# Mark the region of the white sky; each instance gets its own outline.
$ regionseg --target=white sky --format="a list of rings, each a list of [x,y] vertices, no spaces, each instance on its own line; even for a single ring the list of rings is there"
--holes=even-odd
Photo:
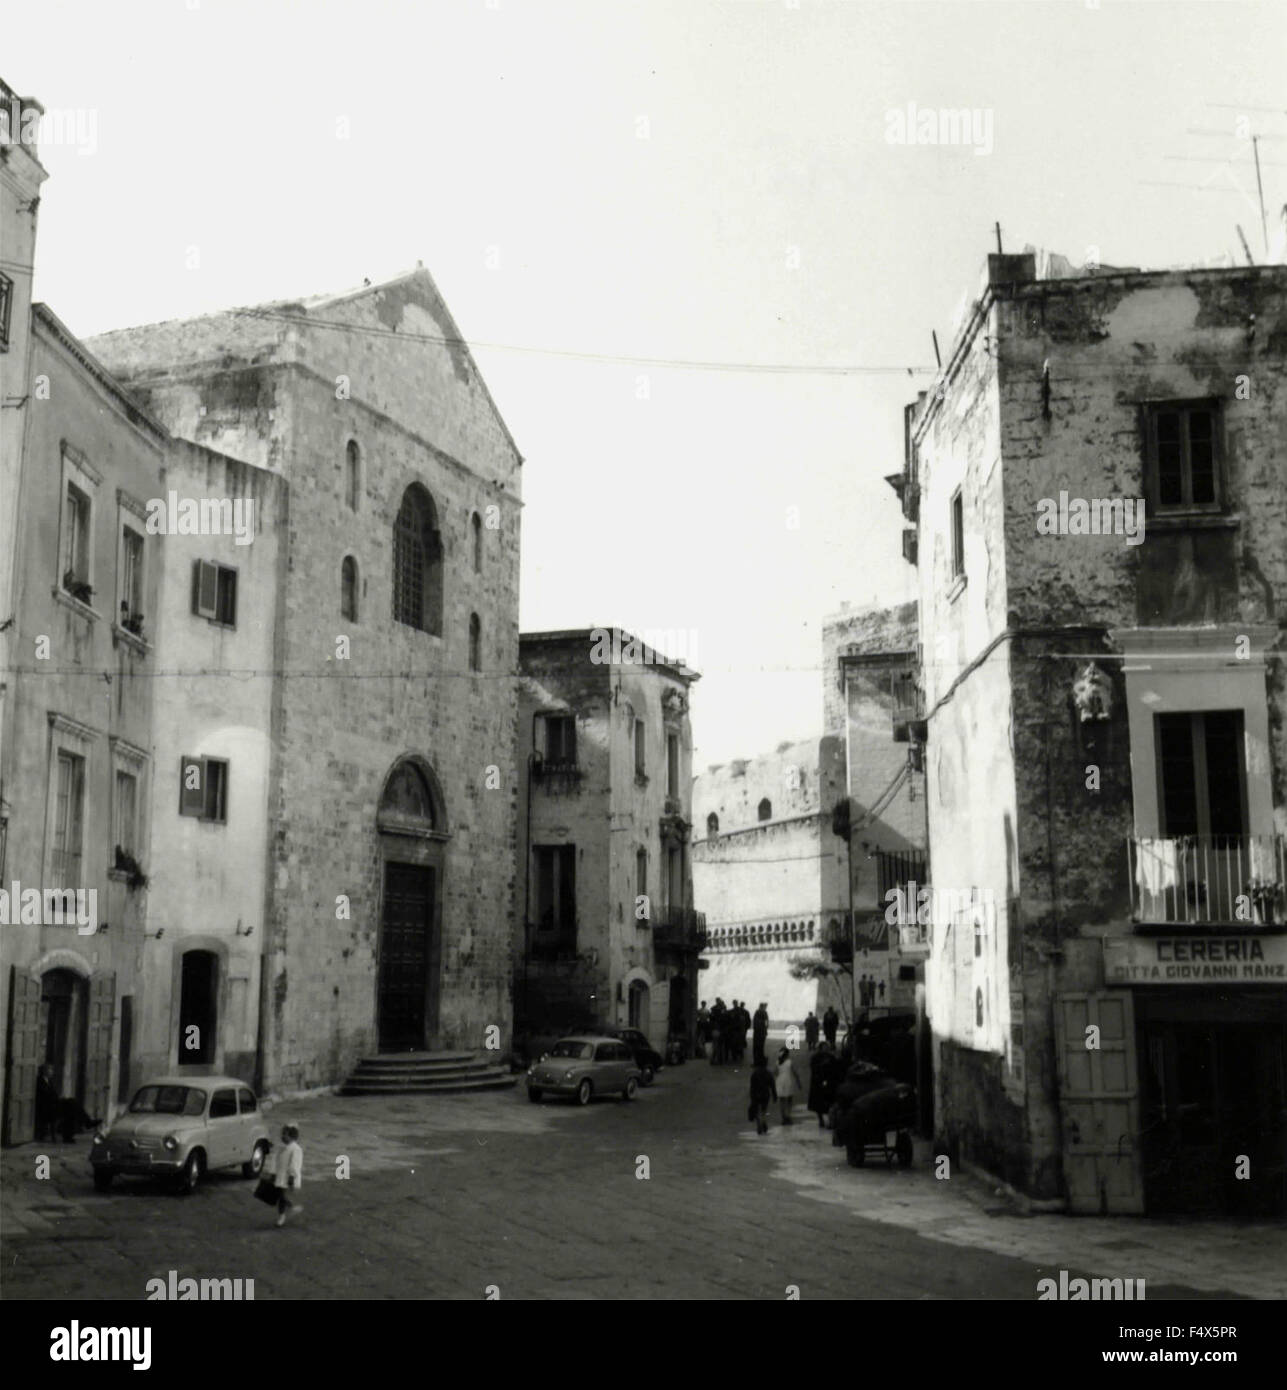
[[[85,112],[83,145],[46,145],[35,290],[77,334],[376,281],[425,260],[466,337],[481,342],[607,356],[807,365],[930,366],[932,327],[945,350],[961,294],[974,289],[998,219],[1009,252],[1034,242],[1082,261],[1092,245],[1106,263],[1159,266],[1209,260],[1237,248],[1235,222],[1261,251],[1250,143],[1234,134],[1240,113],[1259,131],[1269,218],[1287,195],[1287,4],[1102,0],[817,3],[813,0],[420,0],[410,3],[273,0],[46,0],[6,10],[0,78],[54,110]],[[609,624],[696,635],[695,770],[821,729],[820,617],[840,606],[909,599],[915,574],[900,558],[901,514],[882,476],[901,469],[902,408],[925,375],[739,373],[667,369],[478,347],[478,363],[524,455],[523,629]],[[886,113],[909,104],[991,111],[992,151],[888,144]]]

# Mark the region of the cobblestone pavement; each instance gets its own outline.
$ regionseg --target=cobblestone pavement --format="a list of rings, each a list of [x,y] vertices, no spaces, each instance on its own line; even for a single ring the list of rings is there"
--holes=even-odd
[[[493,1284],[502,1298],[782,1298],[793,1284],[803,1298],[1034,1299],[1037,1280],[1067,1268],[1069,1275],[1146,1278],[1148,1297],[1287,1297],[1287,1238],[1282,1227],[1133,1219],[1021,1216],[973,1178],[935,1179],[924,1144],[912,1169],[851,1169],[808,1114],[760,1139],[745,1119],[746,1071],[694,1063],[668,1070],[632,1104],[607,1099],[582,1110],[558,1101],[531,1105],[522,1089],[480,1095],[345,1099],[333,1096],[277,1103],[270,1121],[299,1123],[306,1161],[301,1214],[282,1231],[241,1176],[216,1174],[190,1199],[126,1180],[98,1195],[89,1180],[87,1135],[75,1145],[27,1145],[3,1154],[3,1297],[13,1299],[142,1297],[152,1277],[253,1278],[255,1299],[483,1298]],[[49,1180],[33,1177],[42,1150],[53,1162]],[[351,1178],[336,1180],[336,1158],[350,1160]]]

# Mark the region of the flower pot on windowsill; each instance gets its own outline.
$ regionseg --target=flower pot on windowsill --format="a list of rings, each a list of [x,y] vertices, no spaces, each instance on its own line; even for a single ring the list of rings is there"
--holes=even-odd
[[[93,587],[87,582],[79,578],[70,570],[63,575],[63,589],[80,602],[88,605],[93,595]]]
[[[143,614],[132,613],[122,616],[121,625],[123,629],[133,635],[142,639],[143,635],[144,619]]]
[[[128,874],[127,883],[128,887],[133,890],[146,887],[149,881],[134,856],[117,845],[115,851],[115,869]]]

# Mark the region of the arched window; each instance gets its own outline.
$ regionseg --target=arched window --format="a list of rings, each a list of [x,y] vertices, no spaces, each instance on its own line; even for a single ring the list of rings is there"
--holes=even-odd
[[[481,670],[481,623],[478,615],[474,613],[470,615],[469,628],[469,670],[476,672]]]
[[[387,782],[379,809],[396,816],[424,822],[432,828],[436,825],[433,796],[424,775],[413,762],[403,761]]]
[[[443,591],[442,580],[442,546],[433,502],[426,490],[418,484],[411,484],[404,494],[394,527],[393,616],[396,621],[441,636]]]
[[[707,818],[706,827],[708,836],[714,836],[718,834],[719,830],[719,822],[717,814],[711,812]]]
[[[346,456],[345,493],[347,504],[351,510],[358,511],[361,484],[360,475],[360,452],[356,441],[350,440],[347,445]]]
[[[772,807],[769,798],[764,798],[759,802],[758,811],[758,820],[762,822],[770,819],[772,815]]]
[[[482,573],[483,547],[483,531],[481,519],[478,513],[474,512],[471,517],[473,568],[475,573]]]
[[[353,556],[345,556],[342,562],[341,573],[341,614],[344,619],[356,622],[358,617],[357,567]]]

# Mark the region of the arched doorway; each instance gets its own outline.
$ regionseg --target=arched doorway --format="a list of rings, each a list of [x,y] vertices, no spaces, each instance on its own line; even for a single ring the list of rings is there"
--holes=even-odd
[[[649,1024],[649,1013],[650,993],[648,985],[642,980],[636,979],[630,982],[628,1000],[628,1026],[647,1033]]]
[[[44,972],[41,977],[40,1034],[41,1062],[53,1067],[53,1082],[60,1096],[84,1101],[85,1036],[87,1020],[87,992],[85,979],[69,968],[58,967]]]
[[[384,1052],[418,1051],[429,1047],[437,1030],[440,975],[442,879],[447,828],[444,804],[436,776],[426,760],[414,755],[399,760],[387,777],[377,816],[382,862],[382,888],[378,960],[376,1014],[379,1051]]]

